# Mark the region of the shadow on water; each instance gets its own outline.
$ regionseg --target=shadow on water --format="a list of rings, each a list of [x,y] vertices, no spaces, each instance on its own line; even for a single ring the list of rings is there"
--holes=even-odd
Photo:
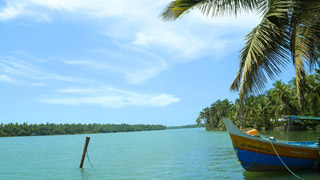
[[[289,172],[287,171],[268,172],[252,172],[244,171],[243,174],[245,180],[257,180],[255,179],[264,180],[271,180],[269,179],[276,180],[284,180],[295,179],[299,179]],[[294,173],[299,177],[306,180],[319,180],[320,178],[320,172],[314,171],[310,171],[306,170],[308,171],[295,171]]]

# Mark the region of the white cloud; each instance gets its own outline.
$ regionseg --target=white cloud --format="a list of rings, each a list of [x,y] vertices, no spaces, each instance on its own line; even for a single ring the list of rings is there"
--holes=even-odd
[[[160,19],[159,15],[164,7],[172,0],[163,0],[159,1],[147,0],[138,0],[134,1],[126,0],[93,0],[89,1],[85,0],[18,0],[14,1],[10,0],[6,0],[0,14],[1,19],[8,19],[16,17],[19,15],[24,16],[37,16],[44,14],[65,13],[63,12],[82,14],[96,18],[119,17],[135,19],[137,17],[143,17],[143,19],[151,19],[155,20],[155,18]],[[232,16],[219,16],[212,18],[208,18],[199,11],[195,9],[186,16],[178,20],[189,19],[193,21],[217,25],[230,25],[245,26],[249,24],[255,23],[260,19],[258,15],[251,13],[244,13],[240,14],[236,17]],[[52,10],[54,12],[48,12],[48,10]]]
[[[117,40],[121,38],[126,38],[126,43],[131,41],[136,45],[159,45],[167,51],[181,53],[185,56],[191,56],[200,54],[209,49],[215,50],[212,41],[216,44],[220,43],[222,38],[220,36],[224,34],[219,27],[223,27],[227,29],[233,26],[232,31],[236,31],[239,28],[243,28],[250,29],[259,22],[259,16],[252,13],[245,13],[241,14],[237,17],[228,16],[216,17],[213,18],[205,16],[195,9],[189,14],[174,22],[163,22],[159,16],[162,10],[171,0],[164,0],[155,2],[150,0],[138,0],[134,1],[126,0],[93,0],[89,1],[83,0],[21,0],[19,1],[7,1],[7,5],[0,12],[4,14],[2,19],[6,19],[13,18],[19,15],[22,16],[33,17],[37,20],[42,19],[46,21],[52,17],[56,17],[59,13],[62,17],[69,18],[68,13],[77,15],[72,17],[85,17],[84,20],[88,18],[98,19],[103,18],[118,18],[106,27],[104,34]],[[198,28],[207,29],[205,32],[197,33]],[[210,41],[205,40],[210,39]]]
[[[199,51],[203,50],[206,44],[205,41],[204,41],[200,39],[195,36],[185,33],[180,34],[171,29],[167,29],[163,28],[155,29],[151,28],[153,29],[143,30],[141,31],[143,32],[137,32],[135,37],[136,37],[132,44],[134,44],[143,46],[158,45],[162,48],[165,48],[167,52],[168,50],[173,51],[177,51],[183,56],[188,57],[193,56],[198,53],[199,53]]]
[[[111,87],[104,87],[100,88],[81,88],[59,89],[56,91],[60,94],[67,94],[66,96],[54,98],[45,98],[41,99],[42,102],[51,104],[74,105],[99,105],[104,107],[113,108],[120,108],[128,106],[149,107],[147,106],[156,107],[164,107],[176,102],[179,102],[179,98],[177,98],[169,94],[164,93],[156,94],[146,94],[123,90]]]
[[[8,75],[0,74],[0,81],[7,82],[8,83],[17,84],[18,82],[9,76]]]
[[[20,10],[20,8],[17,4],[16,6],[12,7],[14,6],[9,6],[1,10],[3,11],[0,11],[0,20],[8,20],[13,18],[17,16],[20,12],[19,8]]]
[[[75,17],[79,21],[85,21],[89,24],[93,22],[108,22],[97,31],[102,33],[108,40],[108,47],[116,47],[118,52],[111,55],[106,55],[105,61],[101,61],[92,60],[91,57],[85,57],[86,60],[73,60],[65,61],[66,64],[109,71],[124,77],[129,84],[139,85],[157,76],[171,67],[181,63],[185,63],[205,56],[209,56],[216,60],[220,60],[229,55],[230,50],[237,47],[243,39],[243,34],[241,34],[241,40],[236,34],[242,29],[250,29],[261,19],[256,15],[252,13],[243,13],[236,18],[227,16],[211,18],[204,15],[196,10],[174,22],[163,22],[159,16],[163,9],[172,0],[162,0],[158,1],[148,0],[137,0],[133,1],[127,0],[93,0],[89,1],[83,0],[26,0],[12,1],[7,0],[6,3],[0,11],[0,20],[6,20],[18,17],[26,17],[32,20],[39,21],[53,21],[57,17],[73,21]],[[64,77],[51,74],[46,74],[43,76],[32,76],[51,79],[59,79],[67,81],[75,81],[74,77]]]
[[[140,6],[142,2],[144,5],[152,3],[151,1],[147,2],[140,1],[119,0],[115,1],[109,0],[93,0],[89,1],[83,0],[22,0],[16,1],[6,0],[6,6],[2,9],[0,13],[0,19],[11,19],[20,16],[25,16],[33,18],[37,20],[41,19],[45,17],[49,18],[48,14],[58,13],[62,14],[66,12],[66,13],[70,13],[83,14],[95,18],[118,17],[139,16],[143,16],[143,10]],[[47,12],[51,10],[53,12]]]

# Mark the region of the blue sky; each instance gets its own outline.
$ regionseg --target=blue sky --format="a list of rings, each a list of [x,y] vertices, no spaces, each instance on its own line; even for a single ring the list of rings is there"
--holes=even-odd
[[[226,98],[234,100],[239,94],[230,92],[229,87],[238,69],[238,54],[244,43],[244,37],[259,21],[259,16],[255,14],[243,14],[237,17],[225,17],[209,18],[196,11],[190,13],[174,22],[163,22],[159,16],[162,10],[171,0],[154,1],[148,0],[119,0],[115,1],[107,0],[21,0],[17,1],[12,0],[0,2],[0,83],[1,89],[0,100],[0,121],[4,123],[16,122],[41,123],[112,123],[182,125],[195,123],[195,120],[202,109],[217,100]],[[282,77],[286,83],[293,74],[290,68]]]

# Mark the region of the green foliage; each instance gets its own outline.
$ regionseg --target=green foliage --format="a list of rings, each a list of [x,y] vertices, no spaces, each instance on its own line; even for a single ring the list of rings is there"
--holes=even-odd
[[[225,129],[222,121],[224,117],[226,118],[235,119],[236,111],[236,105],[234,104],[230,101],[226,99],[222,101],[219,100],[212,104],[211,105],[211,106],[206,108],[201,111],[196,121],[199,124],[204,123],[207,130],[221,129]]]
[[[320,70],[316,69],[314,73],[306,76],[306,86],[303,97],[306,102],[302,108],[303,111],[300,110],[298,96],[296,90],[295,78],[287,84],[283,83],[281,80],[274,83],[272,88],[268,90],[264,93],[259,95],[246,97],[242,110],[242,115],[246,123],[243,125],[246,127],[251,127],[259,129],[263,127],[267,129],[271,129],[275,126],[283,126],[284,124],[277,121],[283,115],[295,115],[319,117],[320,115]],[[236,119],[239,106],[239,100],[237,99],[235,103],[231,102],[227,99],[222,101],[218,100],[209,107],[204,108],[200,113],[196,121],[199,124],[204,123],[207,130],[224,129],[223,118],[228,118],[234,120]],[[318,122],[314,121],[304,121],[300,124],[296,124],[300,129],[315,128]]]
[[[162,125],[146,125],[140,124],[136,125],[122,124],[118,125],[114,124],[54,124],[50,123],[42,124],[29,124],[25,123],[21,124],[16,123],[14,124],[12,123],[6,124],[0,123],[0,137],[19,136],[43,135],[52,135],[75,134],[101,133],[125,132],[141,131],[160,130],[164,130],[167,128]]]

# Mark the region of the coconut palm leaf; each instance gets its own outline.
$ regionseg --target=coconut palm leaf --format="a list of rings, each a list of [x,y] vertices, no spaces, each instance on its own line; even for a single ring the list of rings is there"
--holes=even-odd
[[[252,10],[260,6],[261,7],[266,2],[263,0],[175,0],[170,3],[164,10],[161,14],[162,18],[165,20],[174,20],[189,12],[190,10],[194,8],[198,8],[203,14],[215,16],[218,15],[232,14],[237,15],[239,12]]]
[[[290,48],[292,56],[292,60],[295,68],[296,78],[296,87],[300,109],[302,111],[304,106],[305,100],[303,94],[306,88],[306,79],[305,65],[308,64],[311,70],[313,68],[318,58],[319,51],[318,47],[320,42],[318,37],[315,35],[319,33],[319,18],[317,18],[320,14],[316,11],[320,11],[316,7],[315,3],[300,2],[295,4],[296,5],[292,14],[290,30],[291,37]],[[319,7],[319,1],[318,4]]]
[[[265,85],[267,82],[267,78],[274,79],[281,71],[281,67],[285,67],[289,61],[289,38],[286,33],[285,29],[288,22],[287,15],[290,11],[293,4],[289,1],[284,2],[282,1],[271,1],[274,3],[268,5],[274,7],[267,10],[259,25],[252,30],[246,37],[246,46],[241,51],[239,59],[240,59],[240,64],[238,72],[231,86],[231,90],[240,90],[240,102],[243,102],[245,96],[254,93],[258,93],[265,89]]]
[[[320,35],[319,37],[320,31],[320,2],[318,1],[314,1],[316,2],[306,4],[299,18],[300,19],[299,24],[299,36],[304,38],[302,38],[300,43],[303,45],[303,49],[306,54],[304,59],[306,64],[308,65],[310,69],[314,69],[319,58],[320,42]]]

